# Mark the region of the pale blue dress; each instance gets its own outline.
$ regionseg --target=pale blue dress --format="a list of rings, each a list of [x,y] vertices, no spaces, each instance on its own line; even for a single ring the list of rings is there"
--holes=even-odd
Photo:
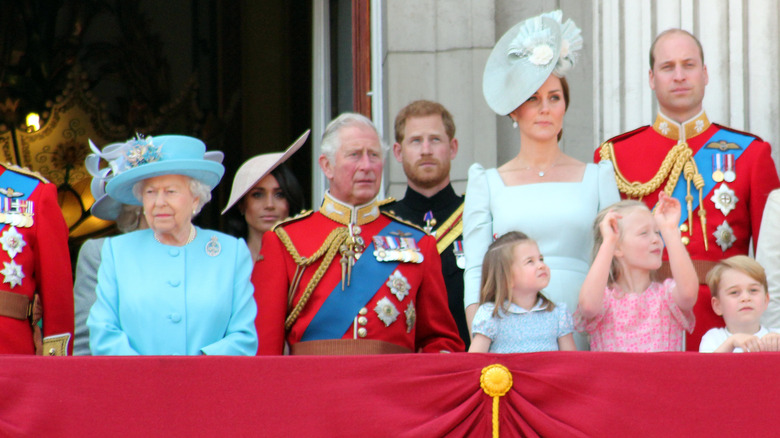
[[[253,264],[247,245],[243,240],[221,233],[196,227],[197,235],[193,241],[181,247],[164,245],[154,239],[152,229],[141,230],[108,239],[103,244],[96,291],[97,299],[90,311],[87,321],[92,355],[256,355],[258,340],[255,325],[257,310],[250,278]]]
[[[598,164],[587,164],[581,182],[555,182],[510,186],[506,186],[495,168],[485,170],[479,163],[470,166],[463,219],[464,224],[463,241],[466,265],[464,276],[464,303],[466,307],[479,302],[480,279],[484,255],[494,236],[511,231],[521,231],[536,241],[542,254],[551,270],[551,281],[544,291],[547,298],[554,302],[565,302],[568,309],[576,309],[580,288],[590,267],[593,242],[592,230],[594,219],[600,210],[620,200],[611,162],[605,161]],[[574,334],[578,350],[588,350],[588,341],[584,335]]]
[[[557,303],[553,311],[547,311],[540,298],[531,310],[527,310],[513,303],[506,302],[504,306],[507,312],[500,308],[498,316],[492,316],[496,305],[491,302],[480,305],[473,321],[472,334],[481,334],[492,340],[489,353],[517,353],[551,351],[559,351],[558,338],[573,332],[573,322],[571,313],[567,310],[565,303]]]

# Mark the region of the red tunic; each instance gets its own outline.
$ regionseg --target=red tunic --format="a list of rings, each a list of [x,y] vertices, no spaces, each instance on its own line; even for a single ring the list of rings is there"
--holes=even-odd
[[[693,210],[693,230],[682,234],[690,238],[686,248],[693,260],[717,261],[735,255],[748,255],[751,238],[756,246],[764,208],[769,192],[780,186],[780,181],[772,158],[770,145],[752,134],[740,133],[755,138],[736,160],[736,179],[732,182],[721,182],[716,184],[712,191],[703,196],[703,203],[706,213],[706,230],[709,250],[705,250],[704,239],[698,214],[698,208]],[[719,129],[724,129],[734,132],[740,132],[715,124],[710,124],[704,113],[681,126],[667,120],[660,115],[653,126],[646,126],[610,139],[613,144],[618,169],[628,181],[647,182],[655,175],[669,150],[676,145],[682,132],[686,132],[687,142],[695,155]],[[686,338],[686,350],[697,352],[701,337],[711,327],[724,327],[723,319],[714,313],[711,306],[711,295],[708,287],[702,283],[694,310],[696,321],[694,332]],[[716,206],[712,199],[714,191],[725,184],[733,190],[738,200],[734,209],[725,215]],[[715,230],[726,221],[737,240],[724,251],[716,242]],[[665,187],[665,180],[660,187],[642,199],[651,209],[656,204],[659,192]],[[703,120],[700,134],[695,128],[697,120]],[[700,173],[713,173],[713,168],[698,169]],[[600,161],[600,148],[595,151],[594,161]],[[698,192],[692,187],[692,195],[698,199]],[[683,211],[687,213],[685,200],[681,201]],[[661,134],[664,128],[668,129],[667,134]],[[665,252],[664,259],[669,259]]]
[[[20,284],[12,286],[9,282],[0,283],[0,290],[20,294],[31,300],[36,290],[40,295],[43,307],[43,337],[67,333],[71,335],[71,340],[68,345],[68,353],[72,353],[72,336],[74,328],[73,285],[71,266],[68,248],[68,229],[57,202],[57,189],[54,184],[39,182],[27,199],[33,202],[33,225],[29,227],[17,226],[16,230],[22,235],[25,245],[13,259],[14,263],[21,266],[23,277]],[[34,349],[31,327],[29,321],[0,316],[0,353],[23,354],[34,354]],[[7,251],[0,249],[0,267],[4,267],[13,260]],[[0,235],[10,229],[11,225],[3,223]],[[15,171],[0,166],[0,174]],[[0,200],[4,199],[5,195],[0,195]],[[24,173],[29,177],[38,177]]]
[[[340,339],[353,339],[358,328],[365,328],[357,338],[379,340],[395,344],[413,351],[433,352],[446,351],[464,351],[464,346],[453,319],[448,310],[446,290],[441,272],[441,264],[434,237],[426,235],[416,243],[424,257],[423,263],[399,263],[395,270],[401,273],[410,286],[409,295],[400,300],[391,291],[385,279],[364,307],[365,324],[351,325]],[[252,277],[258,309],[256,323],[259,340],[258,354],[282,354],[285,340],[292,346],[299,342],[310,323],[329,295],[341,282],[341,256],[337,253],[297,319],[287,334],[284,327],[287,314],[288,291],[297,267],[291,255],[274,232],[264,234],[262,250],[263,259],[256,263]],[[316,211],[309,216],[280,225],[289,236],[300,255],[308,257],[315,253],[334,229],[345,226]],[[375,211],[376,219],[359,226],[367,247],[374,236],[395,219]],[[380,319],[375,309],[381,299],[389,299],[400,313],[388,326]],[[296,304],[322,261],[321,259],[306,268],[294,295],[292,306]],[[405,313],[412,302],[416,315],[411,326]],[[370,250],[366,250],[361,257],[374,257]],[[362,280],[353,275],[351,279],[352,285]]]

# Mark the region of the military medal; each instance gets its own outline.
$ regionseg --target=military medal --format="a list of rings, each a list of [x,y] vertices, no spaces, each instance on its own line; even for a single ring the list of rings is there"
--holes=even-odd
[[[734,209],[736,204],[739,200],[732,189],[728,187],[726,183],[723,183],[714,191],[711,200],[720,211],[726,216]]]
[[[9,187],[7,188],[0,188],[0,194],[2,194],[8,198],[14,198],[19,197],[24,195],[24,194],[20,192],[16,192],[13,188]]]
[[[220,254],[221,250],[221,245],[218,241],[217,236],[212,236],[208,243],[207,243],[205,248],[208,256],[214,257]]]
[[[456,264],[459,269],[465,269],[465,254],[463,250],[463,245],[462,240],[457,240],[453,242],[453,252],[455,256],[456,260]]]
[[[411,333],[411,332],[415,325],[416,319],[416,312],[415,307],[413,302],[410,302],[407,308],[404,312],[406,319],[407,333]]]
[[[733,230],[730,226],[727,221],[725,221],[718,226],[716,230],[713,234],[716,238],[716,242],[721,248],[724,252],[731,247],[736,240]]]
[[[734,182],[736,178],[735,167],[735,161],[734,154],[725,154],[726,161],[725,165],[724,180],[727,182]]]
[[[2,237],[0,237],[0,241],[3,251],[7,252],[10,258],[13,259],[16,255],[20,253],[26,244],[22,235],[21,235],[13,225],[10,228],[3,232]]]
[[[9,283],[11,288],[22,284],[22,280],[25,276],[22,271],[22,267],[12,260],[9,262],[3,262],[5,268],[0,271],[4,276],[3,283]]]
[[[423,227],[426,232],[426,233],[435,235],[435,232],[433,232],[433,228],[436,226],[437,222],[433,215],[432,211],[428,211],[424,216],[425,226]]]
[[[383,297],[382,299],[378,301],[376,306],[374,310],[377,313],[378,317],[385,325],[387,327],[396,320],[400,313],[393,303],[387,297]]]
[[[413,237],[408,237],[409,233],[397,232],[392,232],[389,234],[396,234],[402,237],[376,235],[373,238],[375,248],[374,255],[377,260],[381,262],[398,261],[409,263],[423,263],[424,257],[415,241]]]
[[[386,284],[390,289],[392,294],[395,295],[398,301],[402,301],[409,293],[411,287],[407,279],[397,270],[395,270],[388,280]]]
[[[722,154],[717,153],[712,155],[712,166],[713,170],[712,175],[712,179],[716,182],[722,182],[724,178],[722,158],[723,158]]]
[[[2,199],[2,205],[0,205],[0,222],[12,225],[12,226],[28,228],[34,224],[33,218],[34,212],[34,205],[33,201],[8,198],[6,197]],[[8,188],[5,192],[11,192],[12,188]]]

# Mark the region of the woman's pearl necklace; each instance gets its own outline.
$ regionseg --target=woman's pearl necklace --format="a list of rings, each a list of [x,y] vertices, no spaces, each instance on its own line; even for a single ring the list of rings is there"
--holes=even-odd
[[[196,231],[195,227],[191,224],[190,232],[187,240],[183,246],[188,244],[192,242],[196,236]],[[159,243],[166,245],[159,239],[157,233],[153,231],[153,236],[155,240]]]

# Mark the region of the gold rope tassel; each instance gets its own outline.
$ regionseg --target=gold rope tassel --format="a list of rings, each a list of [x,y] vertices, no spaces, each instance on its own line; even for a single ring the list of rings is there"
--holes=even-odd
[[[703,200],[703,191],[705,183],[704,179],[698,171],[695,161],[692,160],[695,171],[693,179],[694,185],[698,191],[699,195],[699,205],[698,214],[700,218],[701,226],[703,235],[703,239],[705,247],[705,251],[708,251],[708,236],[706,222],[706,211],[704,207]]]
[[[498,364],[493,364],[482,369],[480,380],[480,386],[487,395],[493,398],[492,409],[492,437],[499,438],[499,399],[507,393],[512,386],[512,374],[505,366]]]
[[[689,232],[692,233],[693,231],[693,224],[692,205],[693,197],[691,194],[691,183],[694,177],[695,172],[693,160],[688,160],[684,166],[684,175],[686,182],[687,194],[685,198],[687,207],[689,226]]]

